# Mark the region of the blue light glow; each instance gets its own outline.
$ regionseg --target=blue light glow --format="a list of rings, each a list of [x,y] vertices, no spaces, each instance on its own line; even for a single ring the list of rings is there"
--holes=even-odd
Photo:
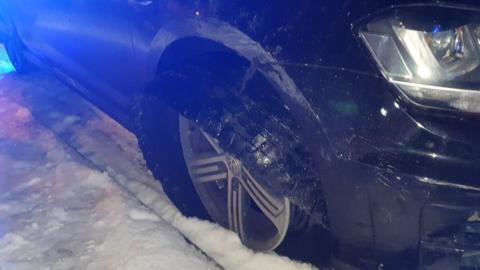
[[[440,25],[436,25],[436,27],[435,25],[432,31],[433,35],[434,34],[441,32],[441,26]]]
[[[1,75],[13,72],[15,71],[15,69],[10,60],[7,54],[3,45],[0,45],[0,75]]]

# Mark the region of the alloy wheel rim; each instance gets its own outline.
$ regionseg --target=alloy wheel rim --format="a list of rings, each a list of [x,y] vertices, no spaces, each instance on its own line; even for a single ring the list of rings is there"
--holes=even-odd
[[[194,187],[202,203],[212,218],[221,225],[237,233],[243,243],[247,246],[258,251],[270,251],[279,246],[285,237],[290,221],[290,201],[285,198],[278,198],[272,195],[259,184],[242,162],[222,149],[216,140],[201,130],[192,122],[180,116],[179,126],[181,143],[184,157]]]

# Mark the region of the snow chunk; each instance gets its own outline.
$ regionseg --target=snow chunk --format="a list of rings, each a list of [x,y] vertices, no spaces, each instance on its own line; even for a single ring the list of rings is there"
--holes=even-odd
[[[133,209],[129,211],[129,216],[132,220],[136,220],[143,221],[143,220],[156,222],[160,221],[160,218],[156,215],[152,213],[142,210],[137,209]]]

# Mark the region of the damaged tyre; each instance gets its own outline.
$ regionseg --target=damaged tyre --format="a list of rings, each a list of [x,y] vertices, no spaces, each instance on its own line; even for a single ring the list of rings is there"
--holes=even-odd
[[[235,55],[211,53],[187,59],[182,63],[164,64],[156,80],[151,83],[144,92],[137,94],[136,117],[137,134],[147,164],[171,200],[184,215],[210,220],[235,232],[246,246],[257,251],[274,251],[297,259],[322,264],[330,259],[330,236],[324,224],[325,211],[318,192],[315,200],[305,196],[290,196],[300,184],[315,187],[315,179],[308,167],[310,160],[303,144],[294,132],[295,126],[289,112],[266,80],[256,72],[246,85],[241,80],[249,70],[249,66]],[[236,68],[218,69],[226,64]]]

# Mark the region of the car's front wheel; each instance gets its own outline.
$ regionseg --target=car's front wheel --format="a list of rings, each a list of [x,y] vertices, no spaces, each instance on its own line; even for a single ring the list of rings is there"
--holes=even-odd
[[[257,251],[275,251],[295,258],[321,264],[328,263],[330,256],[330,236],[325,227],[325,209],[320,190],[312,197],[288,191],[294,186],[302,185],[316,188],[316,180],[309,153],[295,133],[296,124],[288,109],[261,74],[256,74],[247,85],[242,84],[245,73],[249,67],[248,63],[233,54],[221,52],[214,52],[197,55],[182,61],[162,62],[157,78],[147,85],[145,90],[137,93],[135,103],[135,123],[140,145],[149,168],[157,179],[162,182],[164,190],[171,200],[183,214],[213,221],[236,232],[244,244]]]

